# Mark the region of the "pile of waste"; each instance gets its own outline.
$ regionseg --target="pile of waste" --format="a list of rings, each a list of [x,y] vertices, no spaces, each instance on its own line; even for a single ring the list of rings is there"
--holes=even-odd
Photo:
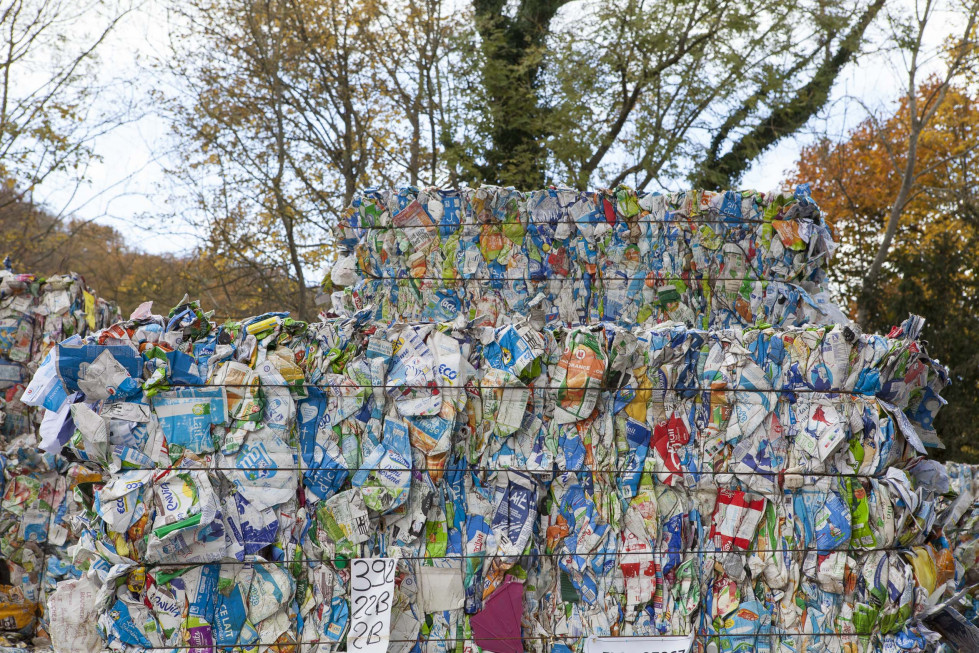
[[[708,329],[762,323],[784,326],[846,322],[846,318],[829,299],[823,268],[836,246],[806,185],[790,195],[744,191],[645,194],[626,189],[582,192],[558,188],[522,193],[510,188],[488,186],[459,190],[426,189],[372,190],[357,194],[338,227],[336,240],[344,255],[331,272],[331,283],[344,288],[332,294],[333,311],[346,315],[371,305],[377,321],[450,321],[460,314],[493,326],[501,313],[527,315],[535,326],[559,322],[572,326],[607,321],[623,324],[675,321]]]
[[[216,325],[195,302],[185,302],[162,317],[143,307],[124,323],[59,344],[35,375],[29,388],[60,422],[48,449],[64,448],[98,479],[75,492],[85,507],[71,525],[80,538],[71,561],[89,573],[60,585],[48,604],[57,651],[173,649],[205,650],[300,645],[307,651],[364,650],[362,637],[379,636],[388,650],[570,651],[596,636],[637,638],[690,637],[698,651],[922,651],[935,637],[915,616],[952,594],[963,572],[937,521],[936,500],[950,482],[944,466],[923,457],[947,377],[918,340],[922,321],[913,317],[884,336],[862,334],[848,326],[694,329],[681,324],[532,327],[518,316],[502,314],[494,327],[467,322],[379,325],[371,310],[307,325],[279,312]],[[364,615],[385,615],[389,631]]]
[[[74,541],[69,517],[80,510],[72,495],[73,488],[86,477],[86,469],[55,454],[42,454],[36,449],[39,414],[24,395],[27,381],[47,354],[59,341],[106,327],[119,319],[118,308],[88,289],[80,276],[73,274],[43,278],[30,274],[17,274],[0,269],[0,444],[0,469],[4,472],[0,509],[0,644],[21,645],[45,641],[47,636],[43,614],[44,596],[53,590],[59,580],[80,576],[81,571],[72,567],[65,548]]]
[[[960,589],[965,590],[970,608],[966,611],[970,621],[979,625],[979,466],[951,462],[946,464],[949,472],[949,487],[951,499],[943,512],[946,533],[958,564],[967,571],[960,585]]]
[[[76,334],[83,334],[110,325],[120,318],[117,306],[97,296],[87,288],[79,275],[69,274],[44,278],[31,274],[15,274],[7,270],[0,270],[0,390],[0,436],[17,436],[30,431],[32,410],[20,400],[25,384],[46,352],[63,339]]]

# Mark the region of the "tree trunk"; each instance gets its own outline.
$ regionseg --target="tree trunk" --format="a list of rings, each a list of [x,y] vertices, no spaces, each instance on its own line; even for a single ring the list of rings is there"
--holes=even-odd
[[[272,182],[276,205],[276,210],[285,231],[290,260],[296,279],[297,287],[297,313],[300,319],[307,319],[307,291],[303,269],[297,246],[295,235],[295,220],[292,212],[292,208],[286,200],[282,186],[282,182],[285,170],[286,158],[282,92],[278,79],[274,78],[272,82],[275,88],[276,148],[276,156],[277,170]]]
[[[484,182],[515,186],[522,189],[541,188],[546,182],[547,151],[543,144],[547,134],[547,113],[540,96],[540,79],[543,49],[556,11],[569,0],[522,0],[512,18],[506,15],[506,3],[500,0],[475,0],[474,5],[476,26],[482,42],[483,62],[482,81],[488,97],[489,135],[490,144],[484,154],[484,162],[473,165]]]
[[[753,129],[739,138],[724,155],[718,156],[719,148],[715,147],[689,178],[694,187],[708,189],[724,189],[736,184],[750,165],[759,155],[785,137],[795,133],[826,104],[833,86],[842,69],[858,51],[866,30],[885,4],[885,0],[875,0],[865,10],[840,43],[836,52],[825,59],[810,81],[785,103],[777,107]],[[716,137],[715,143],[720,144]]]

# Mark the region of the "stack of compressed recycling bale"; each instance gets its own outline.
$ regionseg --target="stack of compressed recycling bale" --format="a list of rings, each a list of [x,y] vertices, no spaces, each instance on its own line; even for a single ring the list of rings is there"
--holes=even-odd
[[[39,415],[24,395],[26,382],[50,349],[63,339],[105,327],[118,319],[117,307],[89,291],[80,276],[72,274],[44,278],[0,269],[0,437],[0,465],[3,471],[3,490],[0,508],[0,641],[6,645],[25,644],[46,637],[43,619],[44,596],[59,580],[81,574],[67,562],[66,547],[73,539],[68,520],[69,514],[77,509],[70,490],[84,469],[57,455],[38,453],[36,432]]]
[[[377,320],[452,321],[460,312],[471,318],[483,314],[492,325],[500,314],[522,314],[542,323],[562,322],[571,325],[610,321],[626,324],[672,320],[710,329],[760,322],[787,326],[843,320],[826,291],[822,267],[836,246],[805,185],[789,196],[746,191],[640,194],[625,188],[600,193],[553,189],[522,193],[509,188],[372,190],[356,196],[337,232],[338,243],[351,254],[333,269],[333,282],[348,288],[333,295],[335,311],[347,313],[372,304]]]
[[[336,316],[310,325],[277,313],[216,325],[197,303],[185,302],[162,317],[146,311],[81,341],[61,344],[31,384],[63,417],[57,441],[98,477],[74,526],[81,536],[72,560],[90,570],[83,578],[62,583],[49,604],[57,651],[172,649],[358,651],[364,624],[358,558],[395,558],[393,595],[384,595],[383,612],[390,610],[389,651],[565,651],[587,649],[589,636],[614,636],[640,644],[690,634],[696,651],[922,651],[934,637],[915,617],[953,593],[962,575],[934,509],[949,480],[944,466],[923,457],[947,377],[918,340],[922,322],[913,316],[884,336],[864,334],[845,324],[808,326],[840,313],[814,299],[827,244],[818,212],[803,193],[777,199],[742,193],[741,217],[782,223],[768,233],[794,232],[808,247],[777,247],[731,219],[716,239],[697,227],[684,231],[658,257],[691,256],[662,278],[695,280],[669,292],[673,300],[639,306],[634,318],[588,324],[592,308],[607,317],[605,275],[588,280],[580,306],[559,287],[450,283],[458,308],[433,322],[387,321],[444,306],[426,280],[446,272],[448,238],[413,235],[417,230],[456,231],[469,210],[449,212],[440,190],[442,214],[405,193],[368,192],[354,200],[352,221],[367,204],[376,229],[353,223],[355,258],[334,276],[354,285],[335,295]],[[479,227],[456,268],[498,277],[501,252],[553,253],[555,239],[571,239],[558,224],[546,246],[536,244],[530,228],[508,230],[509,207],[496,222]],[[636,212],[625,191],[599,196],[606,224],[649,221],[646,196]],[[384,286],[356,280],[374,270],[374,255],[410,258],[414,276]],[[728,265],[727,235],[747,249],[740,284],[725,299],[711,275]],[[682,205],[735,212],[724,193]],[[594,270],[615,259],[616,236],[606,234]],[[767,301],[773,287],[782,298],[794,287],[814,301]],[[520,215],[544,191],[516,198],[512,214]],[[387,222],[400,225],[380,247],[373,238]],[[571,203],[562,201],[556,222],[568,225]],[[679,305],[703,311],[690,325]],[[747,326],[757,317],[779,325]]]

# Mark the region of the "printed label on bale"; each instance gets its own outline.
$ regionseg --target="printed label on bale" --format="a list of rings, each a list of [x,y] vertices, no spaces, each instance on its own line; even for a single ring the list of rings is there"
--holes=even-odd
[[[584,653],[689,653],[694,639],[694,634],[686,636],[672,637],[592,637],[587,640],[584,649]]]

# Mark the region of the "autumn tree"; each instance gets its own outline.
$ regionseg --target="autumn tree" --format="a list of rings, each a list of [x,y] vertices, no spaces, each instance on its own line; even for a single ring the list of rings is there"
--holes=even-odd
[[[917,88],[914,104],[903,98],[891,116],[867,118],[854,128],[841,143],[825,138],[804,149],[790,182],[812,181],[814,194],[832,223],[841,246],[829,270],[834,285],[855,316],[862,311],[866,330],[885,331],[911,313],[925,316],[929,353],[951,368],[953,384],[945,393],[950,404],[939,413],[938,433],[946,440],[950,457],[979,462],[979,448],[974,445],[975,424],[979,421],[979,293],[979,135],[979,91],[954,82],[947,87],[931,118],[917,136],[913,183],[903,203],[886,259],[872,293],[864,293],[863,282],[878,252],[892,215],[894,198],[902,197],[913,106],[921,107],[933,100],[944,79],[934,75]]]
[[[286,306],[307,317],[315,314],[309,274],[331,255],[329,229],[359,186],[406,178],[417,180],[435,144],[431,123],[434,119],[433,69],[443,57],[439,23],[442,15],[439,2],[414,4],[406,19],[378,1],[322,2],[311,0],[258,0],[244,3],[225,0],[196,0],[174,4],[177,15],[172,69],[184,94],[164,98],[184,149],[173,172],[184,181],[184,198],[191,201],[180,208],[205,235],[207,249],[217,257],[233,260],[239,269],[251,269],[255,285],[289,276],[292,288],[282,296]]]
[[[975,353],[979,337],[979,315],[975,313],[976,289],[974,277],[977,262],[976,199],[974,173],[977,119],[974,71],[979,60],[976,39],[979,5],[976,0],[950,5],[933,0],[916,0],[911,12],[892,12],[887,17],[891,32],[892,60],[904,64],[905,92],[893,110],[868,108],[867,117],[840,142],[825,137],[804,150],[791,181],[812,181],[818,198],[838,230],[841,246],[831,269],[832,278],[859,325],[869,330],[885,330],[913,312],[925,316],[934,343],[930,351],[952,369],[951,409],[942,413],[939,432],[949,440],[951,456],[979,459],[979,449],[969,443],[979,397],[979,358]],[[935,29],[953,30],[938,49],[928,44]],[[950,10],[961,18],[954,27],[944,19]],[[938,59],[942,69],[922,78]]]
[[[103,297],[117,302],[125,316],[147,299],[154,300],[156,310],[164,312],[179,302],[185,292],[201,300],[221,318],[241,317],[282,308],[281,296],[291,291],[289,277],[282,274],[267,274],[262,284],[255,284],[252,270],[231,259],[215,255],[205,248],[198,247],[186,252],[153,254],[142,251],[131,243],[116,228],[93,221],[55,215],[11,189],[0,189],[0,260],[7,259],[15,272],[33,273],[43,277],[75,271]]]
[[[18,192],[5,194],[8,201],[29,196],[36,187],[56,175],[75,184],[83,178],[85,165],[95,156],[93,140],[128,118],[128,107],[117,105],[107,111],[96,108],[98,99],[106,90],[95,81],[100,48],[132,7],[127,1],[80,0],[8,0],[0,5],[0,182]]]
[[[447,181],[443,144],[440,139],[443,128],[458,111],[460,89],[455,88],[449,73],[450,56],[458,47],[460,35],[464,34],[468,11],[450,12],[444,0],[418,0],[406,4],[390,2],[378,2],[371,49],[380,70],[374,79],[390,112],[403,127],[391,130],[384,142],[378,144],[381,150],[380,165],[392,179],[406,182],[412,185],[436,185]]]
[[[133,114],[126,102],[103,102],[110,90],[98,78],[100,55],[108,39],[131,10],[129,0],[9,0],[0,4],[0,246],[18,271],[51,274],[67,272],[72,251],[81,243],[82,232],[96,237],[88,245],[103,253],[90,259],[110,259],[103,254],[114,245],[105,233],[93,234],[98,226],[59,210],[35,205],[34,194],[41,184],[56,182],[76,189],[85,181],[87,165],[99,158],[94,147],[95,140],[131,118]]]

